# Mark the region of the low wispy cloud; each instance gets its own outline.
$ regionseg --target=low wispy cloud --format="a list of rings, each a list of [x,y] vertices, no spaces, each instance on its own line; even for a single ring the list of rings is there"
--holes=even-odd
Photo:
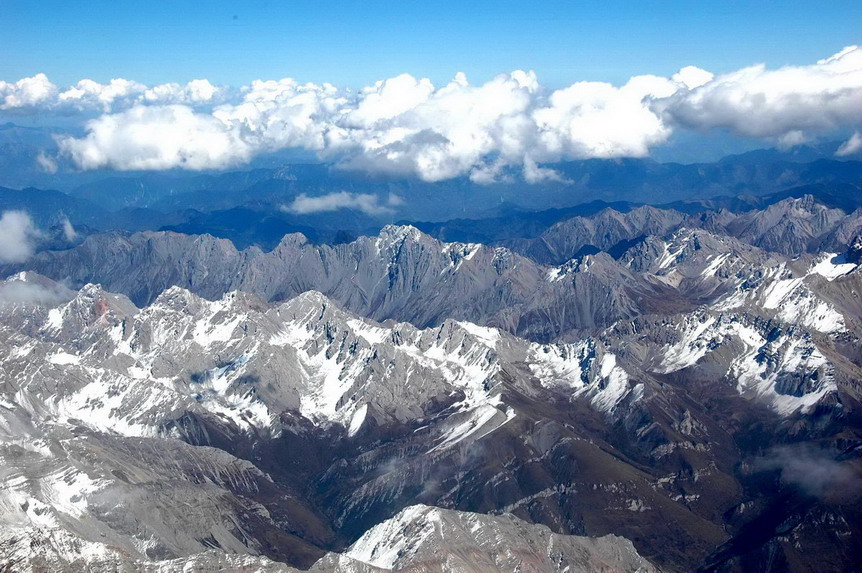
[[[319,196],[309,196],[305,194],[300,194],[288,205],[282,209],[295,214],[309,214],[323,212],[329,212],[341,209],[350,209],[357,210],[370,215],[380,215],[392,213],[393,207],[401,204],[403,200],[392,194],[385,203],[381,203],[378,196],[373,194],[360,194],[345,192],[335,192]]]
[[[62,230],[64,239],[69,242],[73,242],[77,240],[79,236],[71,222],[68,217],[64,217],[61,223]]]
[[[784,146],[795,145],[835,129],[862,129],[862,48],[852,46],[813,64],[770,69],[762,64],[719,75],[690,65],[669,77],[637,75],[621,85],[585,80],[554,91],[541,86],[534,72],[520,71],[502,74],[481,85],[471,84],[461,72],[443,87],[405,73],[356,91],[286,79],[275,81],[258,80],[236,91],[215,86],[205,80],[150,87],[120,78],[103,85],[86,79],[67,89],[60,89],[41,74],[12,83],[0,82],[0,109],[14,112],[86,110],[103,113],[86,124],[84,137],[60,139],[60,150],[82,169],[217,169],[245,163],[258,154],[291,148],[308,150],[343,167],[438,181],[465,175],[478,182],[492,182],[518,168],[529,183],[560,178],[543,164],[564,160],[591,158],[645,157],[678,129],[724,129],[740,136],[762,138]]]
[[[48,155],[44,152],[40,152],[36,157],[36,161],[38,165],[45,173],[52,174],[56,173],[58,169],[58,165],[56,159]]]
[[[23,280],[10,279],[0,283],[0,305],[7,304],[17,304],[47,306],[51,307],[70,300],[74,293],[60,284],[40,284]]]
[[[849,139],[842,144],[836,152],[836,156],[842,157],[852,155],[862,151],[862,133],[856,131]]]
[[[799,445],[776,448],[755,463],[753,468],[757,471],[781,471],[781,481],[800,489],[807,494],[819,497],[827,495],[857,495],[862,493],[862,473],[849,462],[838,461],[829,453],[810,446]]]
[[[32,220],[28,214],[22,211],[4,211],[0,217],[0,263],[14,263],[26,261],[34,252],[39,233]]]

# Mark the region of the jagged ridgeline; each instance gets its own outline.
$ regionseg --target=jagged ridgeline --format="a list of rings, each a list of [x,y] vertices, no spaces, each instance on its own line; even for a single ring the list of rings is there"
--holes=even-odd
[[[802,196],[747,210],[607,209],[562,220],[530,238],[503,238],[492,243],[445,242],[410,226],[386,226],[379,234],[327,245],[290,233],[272,250],[238,249],[226,239],[161,231],[92,233],[75,247],[41,251],[24,263],[4,266],[0,294],[0,567],[16,570],[172,571],[181,570],[339,571],[713,571],[848,569],[862,560],[862,466],[860,445],[862,294],[862,214]]]

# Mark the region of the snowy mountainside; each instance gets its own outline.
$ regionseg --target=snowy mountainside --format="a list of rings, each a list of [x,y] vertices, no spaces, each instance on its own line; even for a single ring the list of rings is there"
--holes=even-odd
[[[237,250],[227,240],[162,232],[92,235],[74,249],[40,252],[25,264],[4,267],[8,276],[0,285],[0,520],[0,568],[124,570],[164,571],[206,569],[380,571],[600,570],[740,571],[773,566],[805,571],[825,552],[839,569],[860,559],[862,453],[862,275],[854,216],[804,199],[788,199],[758,212],[686,215],[645,207],[625,215],[608,211],[550,228],[540,249],[536,241],[496,245],[440,242],[409,226],[388,226],[378,235],[330,247],[288,234],[273,251]],[[811,523],[827,523],[835,538],[824,538]]]
[[[625,373],[611,364],[614,355],[601,351],[587,361],[584,346],[543,347],[488,328],[452,321],[425,332],[405,323],[382,326],[343,311],[319,293],[308,293],[271,308],[246,294],[232,293],[212,303],[176,287],[168,290],[151,305],[138,311],[127,299],[88,284],[70,300],[48,309],[38,305],[16,304],[3,306],[3,363],[2,442],[5,467],[3,550],[14,563],[76,563],[125,555],[137,559],[178,559],[215,546],[230,553],[264,554],[306,564],[314,552],[304,540],[324,545],[333,534],[305,503],[252,464],[222,450],[188,443],[201,438],[203,421],[227,434],[276,438],[295,416],[323,430],[335,424],[339,435],[355,436],[370,419],[375,425],[431,423],[426,439],[429,454],[481,439],[517,415],[504,401],[502,392],[540,393],[544,384],[566,385],[568,392],[591,393],[593,403],[605,407],[604,392],[593,388],[605,379],[616,394],[627,391]],[[256,534],[264,531],[268,543],[280,535],[282,547],[273,555]],[[45,285],[45,278],[21,274],[8,281]],[[24,333],[16,326],[23,321],[30,325]]]
[[[350,313],[320,293],[309,292],[275,305],[237,291],[210,302],[176,286],[167,290],[148,306],[138,310],[128,299],[90,284],[53,305],[12,303],[0,308],[3,358],[3,456],[7,466],[4,512],[11,533],[3,541],[6,552],[30,563],[112,558],[117,548],[136,559],[182,559],[212,548],[308,564],[336,541],[338,529],[358,527],[415,487],[470,450],[525,437],[524,428],[547,417],[560,419],[569,440],[585,439],[584,428],[570,427],[564,411],[587,407],[590,420],[606,424],[652,416],[650,404],[668,399],[659,392],[660,376],[717,361],[726,368],[725,385],[744,400],[770,408],[780,418],[802,416],[821,403],[831,408],[840,392],[841,366],[831,363],[805,331],[768,332],[769,321],[716,308],[677,318],[678,338],[659,345],[662,329],[652,326],[646,334],[657,338],[641,352],[614,329],[571,343],[538,344],[496,329],[450,320],[424,331],[406,323],[377,323]],[[304,498],[289,478],[285,482],[239,457],[244,448],[232,444],[293,440],[304,432],[317,432],[358,446],[362,455],[353,462],[337,461],[318,477],[323,496],[342,495],[327,513]],[[675,505],[675,495],[642,491],[654,479],[645,474],[631,492],[613,485],[601,493],[637,513],[650,512],[656,503]],[[567,482],[529,493],[529,489],[500,498],[500,509],[533,512],[536,501],[572,499],[580,486]],[[654,459],[680,447],[702,452],[712,448],[706,429],[697,441],[674,442],[669,434],[651,447]],[[5,281],[21,288],[63,288],[38,275],[24,273]],[[117,499],[132,507],[145,502],[149,509],[131,522],[115,513]],[[427,500],[458,506],[457,498],[442,490],[445,479],[425,493]],[[403,467],[379,474],[394,450]],[[276,552],[254,535],[284,537]],[[681,422],[695,428],[708,428],[686,411]],[[36,554],[26,548],[24,539],[45,539]],[[195,514],[193,528],[185,506],[212,508]],[[805,383],[788,386],[799,371],[809,372]],[[466,474],[487,471],[471,460]],[[354,489],[339,493],[332,480]]]

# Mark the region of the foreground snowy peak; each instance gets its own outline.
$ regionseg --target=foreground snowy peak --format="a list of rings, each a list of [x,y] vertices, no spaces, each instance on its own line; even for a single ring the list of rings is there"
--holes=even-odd
[[[329,555],[316,564],[312,571],[340,573],[360,573],[376,571],[406,571],[450,573],[489,573],[507,571],[568,571],[573,573],[626,572],[648,573],[658,571],[650,562],[640,556],[628,540],[612,535],[596,538],[554,534],[545,526],[528,524],[510,515],[491,516],[416,505],[406,508],[392,518],[372,528],[340,555]]]

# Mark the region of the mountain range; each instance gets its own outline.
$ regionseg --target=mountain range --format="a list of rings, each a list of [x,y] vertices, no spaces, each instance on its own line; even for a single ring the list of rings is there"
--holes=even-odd
[[[32,256],[0,267],[0,570],[180,571],[197,570],[357,572],[402,571],[769,571],[852,570],[862,559],[862,208],[858,162],[748,155],[708,166],[672,166],[638,161],[592,162],[555,166],[574,185],[549,185],[537,195],[555,208],[528,210],[511,201],[519,186],[506,184],[477,193],[462,219],[438,219],[422,203],[423,192],[447,202],[475,190],[468,181],[446,187],[374,182],[376,194],[421,198],[371,215],[356,207],[303,215],[282,208],[322,177],[317,197],[339,178],[317,166],[182,178],[184,188],[167,193],[169,174],[89,183],[69,191],[1,190],[2,210],[26,211],[40,229]],[[633,191],[578,204],[578,191],[598,184]],[[666,201],[643,205],[633,180],[645,190],[667,185]],[[503,207],[487,198],[506,188]]]

